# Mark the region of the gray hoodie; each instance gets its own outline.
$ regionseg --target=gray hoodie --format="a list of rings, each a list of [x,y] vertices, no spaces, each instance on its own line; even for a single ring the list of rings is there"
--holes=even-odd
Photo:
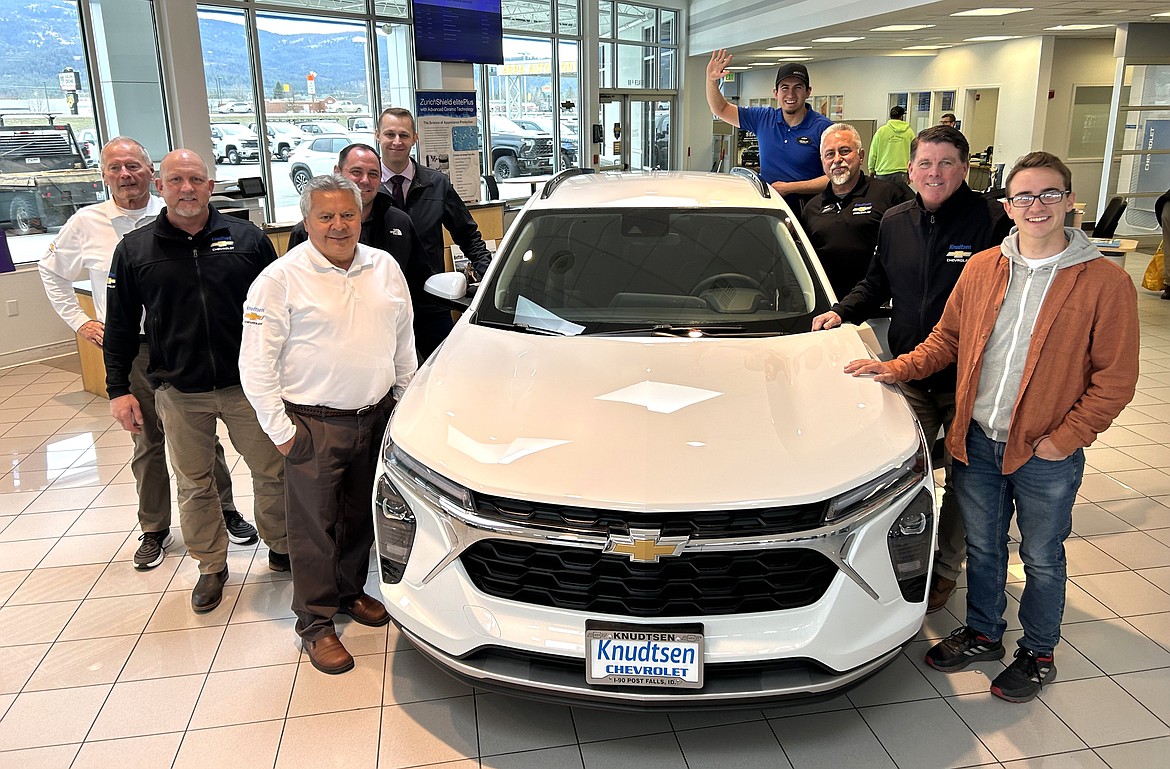
[[[1100,253],[1081,230],[1065,227],[1067,246],[1054,261],[1036,269],[1030,268],[1019,254],[1017,228],[1013,227],[1001,246],[1002,253],[1009,260],[1010,278],[992,333],[985,346],[982,366],[972,416],[990,439],[1000,442],[1006,442],[1013,409],[1016,402],[1033,329],[1041,307],[1058,270],[1101,257]]]

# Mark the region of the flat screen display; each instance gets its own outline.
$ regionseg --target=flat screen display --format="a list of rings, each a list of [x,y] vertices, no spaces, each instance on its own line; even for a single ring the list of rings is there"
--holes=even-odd
[[[415,47],[417,60],[428,61],[503,64],[502,0],[413,0]]]

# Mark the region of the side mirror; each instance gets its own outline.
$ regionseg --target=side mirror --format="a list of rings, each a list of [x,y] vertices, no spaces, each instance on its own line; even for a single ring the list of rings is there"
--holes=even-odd
[[[466,311],[472,301],[468,295],[468,284],[466,276],[460,272],[444,272],[432,276],[425,281],[424,290],[429,294],[435,297],[441,305],[458,312]]]

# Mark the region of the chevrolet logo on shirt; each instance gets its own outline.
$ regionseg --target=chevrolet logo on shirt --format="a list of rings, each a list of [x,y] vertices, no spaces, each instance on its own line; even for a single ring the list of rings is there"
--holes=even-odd
[[[641,563],[658,563],[661,557],[672,557],[680,555],[690,539],[685,536],[662,537],[659,529],[631,529],[628,535],[614,534],[610,535],[603,549],[603,553],[615,553],[628,556],[631,561]]]

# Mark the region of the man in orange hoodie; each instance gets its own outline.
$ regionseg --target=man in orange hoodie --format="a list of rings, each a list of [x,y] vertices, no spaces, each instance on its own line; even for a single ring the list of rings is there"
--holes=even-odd
[[[870,360],[851,361],[844,369],[855,376],[870,375],[883,384],[919,378],[955,362],[958,366],[955,418],[946,439],[954,460],[953,483],[966,529],[968,586],[966,624],[929,650],[925,662],[943,672],[957,672],[973,662],[1002,659],[1009,527],[1014,513],[1021,535],[1019,552],[1027,575],[1018,613],[1024,631],[1012,664],[992,681],[991,693],[1012,703],[1031,700],[1055,677],[1054,648],[1059,641],[1066,582],[1064,542],[1071,530],[1072,508],[1084,471],[1084,451],[1133,398],[1138,374],[1139,327],[1135,288],[1127,273],[1102,257],[1081,231],[1062,225],[1074,202],[1069,168],[1049,152],[1033,152],[1021,159],[1007,178],[1005,209],[1016,225],[1000,247],[981,252],[969,261],[930,336],[915,349],[887,363]]]

